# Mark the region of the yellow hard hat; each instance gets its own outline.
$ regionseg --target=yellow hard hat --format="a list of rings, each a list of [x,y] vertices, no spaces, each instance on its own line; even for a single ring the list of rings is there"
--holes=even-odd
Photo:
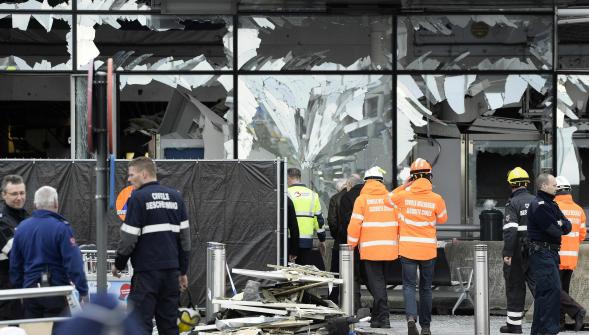
[[[179,308],[178,324],[179,332],[187,332],[192,330],[196,326],[197,326],[200,319],[200,316],[196,310],[191,308]]]
[[[528,174],[523,168],[519,167],[516,167],[508,172],[507,179],[508,183],[512,186],[516,186],[517,187],[521,186],[525,186],[530,183],[530,179]]]

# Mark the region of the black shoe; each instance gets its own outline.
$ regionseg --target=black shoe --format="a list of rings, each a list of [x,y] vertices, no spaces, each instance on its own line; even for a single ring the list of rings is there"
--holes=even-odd
[[[431,335],[430,327],[428,326],[422,326],[421,331],[421,335]]]
[[[582,328],[583,330],[584,323],[584,319],[586,314],[586,310],[585,309],[581,309],[575,316],[575,321],[574,330],[576,331],[580,331]]]
[[[416,322],[415,320],[409,320],[407,323],[408,331],[408,335],[419,335],[419,333],[417,329]]]
[[[500,333],[507,333],[518,334],[522,334],[522,329],[521,325],[515,325],[507,324],[505,325],[500,327]]]

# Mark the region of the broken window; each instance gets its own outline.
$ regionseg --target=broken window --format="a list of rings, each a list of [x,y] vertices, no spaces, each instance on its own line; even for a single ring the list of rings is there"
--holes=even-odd
[[[240,25],[238,33],[239,68],[247,70],[366,70],[371,69],[380,70],[392,68],[392,50],[391,43],[392,25],[390,17],[372,16],[352,16],[348,17],[318,16],[313,17],[287,16],[271,16],[267,17],[256,16],[252,17],[240,17]]]
[[[589,114],[587,106],[589,97],[589,75],[570,75],[558,75],[557,132],[557,173],[566,177],[571,184],[574,198],[579,200],[580,204],[585,208],[589,207],[589,182],[587,178],[589,174]]]
[[[398,68],[409,70],[462,70],[467,69],[490,70],[527,70],[552,68],[552,37],[553,17],[536,15],[532,16],[512,15],[456,15],[432,16],[421,15],[398,18],[397,44]]]
[[[589,16],[582,16],[566,17],[558,17],[558,67],[561,69],[585,69],[589,68],[589,40]]]
[[[72,17],[67,15],[45,14],[0,14],[0,70],[13,71],[17,70],[66,71],[72,69],[71,60],[71,34]]]
[[[69,77],[62,75],[39,75],[11,74],[9,75],[0,75],[0,104],[2,108],[0,115],[0,158],[71,158],[70,139],[70,98]]]
[[[224,75],[120,75],[117,112],[118,128],[116,132],[117,158],[124,158],[136,157],[148,153],[150,157],[161,159],[233,159],[233,118],[232,95],[233,85],[232,76]],[[76,87],[76,118],[85,120],[86,110],[86,77],[78,77]],[[76,158],[87,158],[85,122],[76,122]]]
[[[0,10],[66,10],[71,9],[71,2],[68,0],[0,0]]]
[[[78,69],[84,70],[92,58],[104,62],[110,57],[114,58],[115,68],[133,71],[166,71],[226,70],[232,68],[232,22],[230,17],[189,17],[146,15],[78,15],[77,33]]]
[[[510,75],[404,75],[398,77],[397,104],[397,142],[398,182],[402,184],[407,179],[411,162],[418,157],[426,159],[433,164],[434,183],[437,191],[445,197],[451,222],[478,223],[478,216],[487,198],[495,201],[503,207],[510,193],[506,179],[507,171],[519,165],[533,175],[549,170],[552,164],[552,88],[550,76],[514,74]],[[462,169],[456,168],[459,162]]]
[[[119,10],[130,11],[140,11],[144,10],[148,11],[152,9],[153,0],[77,0],[77,10],[86,10],[109,11]]]
[[[240,159],[274,159],[278,157],[288,157],[288,166],[302,169],[304,182],[318,192],[324,205],[328,204],[329,196],[335,194],[335,182],[342,178],[349,178],[353,173],[363,174],[366,169],[378,165],[387,171],[385,181],[390,187],[392,178],[392,106],[391,101],[392,77],[379,75],[275,75],[271,76],[243,75],[239,77],[238,155]]]

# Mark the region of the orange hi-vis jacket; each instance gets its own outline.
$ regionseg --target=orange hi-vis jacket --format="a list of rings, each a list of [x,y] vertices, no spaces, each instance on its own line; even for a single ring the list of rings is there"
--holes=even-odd
[[[559,252],[560,258],[560,269],[574,270],[577,264],[580,245],[586,236],[586,216],[582,207],[581,207],[574,202],[571,194],[564,194],[555,196],[555,200],[561,210],[566,217],[572,224],[572,229],[570,233],[561,237],[561,248]]]
[[[354,247],[359,246],[360,257],[362,260],[383,261],[394,260],[398,258],[398,222],[395,208],[385,205],[388,197],[388,192],[384,184],[375,180],[367,180],[361,191],[359,196],[355,201],[352,215],[348,228],[348,243]]]
[[[389,207],[391,205],[397,209],[399,218],[399,256],[415,260],[427,260],[435,258],[437,254],[436,223],[442,224],[446,222],[448,217],[445,203],[442,197],[432,191],[432,183],[427,179],[423,178],[419,178],[406,188],[403,186],[399,187],[392,192],[389,199]]]

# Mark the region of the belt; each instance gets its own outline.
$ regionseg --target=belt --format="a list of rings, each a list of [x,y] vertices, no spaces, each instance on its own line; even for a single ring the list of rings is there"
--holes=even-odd
[[[530,241],[530,249],[536,250],[536,251],[540,249],[541,248],[546,249],[557,252],[560,251],[560,245],[556,244],[552,244],[547,242],[534,241]]]

